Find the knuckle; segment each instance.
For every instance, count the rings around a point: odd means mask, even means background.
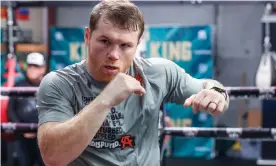
[[[194,100],[193,105],[197,106],[198,107],[200,103],[198,100]]]
[[[220,93],[216,91],[214,91],[214,93],[217,97],[218,95],[220,99],[224,96]]]
[[[225,101],[225,96],[224,95],[220,93],[220,99],[223,101]]]
[[[204,97],[209,101],[208,105],[210,102],[211,101],[213,101],[213,97],[208,95],[209,96]]]
[[[129,90],[135,89],[134,88],[134,86],[132,84],[128,83],[126,84]]]
[[[209,109],[211,110],[215,110],[216,108],[215,104],[211,103],[210,105],[209,103]]]
[[[201,94],[205,95],[209,92],[208,91],[207,89],[203,89],[201,92]]]
[[[122,80],[125,87],[129,88],[130,85],[129,84],[127,80],[125,79]]]
[[[218,111],[223,112],[224,108],[224,105],[223,104],[217,108]]]
[[[221,112],[223,111],[219,108],[215,111],[217,112]]]
[[[207,109],[203,107],[199,107],[199,110],[205,112],[207,111]]]
[[[200,103],[199,106],[201,109],[205,109],[205,105],[202,103]]]
[[[130,81],[128,81],[125,79],[123,80],[124,84],[123,86],[127,89],[131,89],[132,87],[132,85],[128,82]]]
[[[204,89],[203,92],[205,93],[209,93],[211,91],[208,89]]]
[[[135,84],[140,85],[140,82],[138,80],[134,79]]]

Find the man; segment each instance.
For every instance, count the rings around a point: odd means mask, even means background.
[[[218,81],[194,79],[172,61],[159,58],[149,59],[139,58],[135,56],[136,49],[144,29],[144,19],[142,14],[136,6],[129,1],[116,1],[103,1],[94,7],[90,15],[89,28],[85,28],[85,42],[88,48],[88,55],[86,60],[48,74],[44,78],[39,88],[38,97],[39,124],[38,139],[40,150],[45,163],[50,166],[95,166],[131,165],[154,166],[159,165],[160,153],[158,139],[158,128],[159,110],[162,103],[171,102],[193,107],[195,114],[198,109],[216,115],[224,111],[228,106],[228,98],[226,93],[216,91],[213,87],[223,87]]]
[[[38,123],[38,113],[36,107],[36,100],[33,98],[10,98],[8,106],[8,118],[9,122],[22,123]],[[36,164],[40,165],[44,165],[39,151],[36,137],[36,133],[24,133],[23,136],[19,135],[18,140],[16,143],[16,151],[18,152],[19,162],[20,166],[31,166]],[[38,87],[46,71],[46,65],[44,57],[42,54],[34,52],[27,55],[27,61],[26,59],[27,67],[25,74],[25,79],[21,80],[14,85],[17,87]]]

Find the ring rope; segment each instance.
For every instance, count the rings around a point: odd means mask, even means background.
[[[38,124],[36,123],[15,123],[10,122],[6,123],[1,123],[1,132],[4,133],[8,134],[21,133],[33,132],[37,132],[38,126]]]
[[[248,139],[267,140],[276,140],[276,128],[214,128],[209,128],[199,127],[201,128],[195,127],[165,127],[162,131],[164,135],[178,136],[187,137],[199,137],[208,138],[229,139]]]
[[[1,96],[18,97],[35,97],[36,95],[36,93],[38,89],[37,87],[2,87],[0,88],[1,94]]]
[[[231,99],[240,98],[259,98],[263,99],[272,98],[276,98],[276,87],[263,88],[255,87],[225,87],[225,89],[229,95]]]
[[[184,137],[199,137],[208,138],[229,139],[245,139],[271,141],[276,140],[276,128],[208,128],[188,127],[167,127],[159,129],[163,135],[179,136]],[[12,123],[8,122],[10,123],[1,123],[1,132],[9,134],[20,133],[33,132],[37,132],[38,124],[34,123]]]
[[[230,99],[247,98],[259,98],[263,99],[272,98],[276,98],[276,87],[263,88],[253,87],[225,87],[226,90],[230,97]],[[0,92],[1,90],[1,96],[18,97],[35,97],[38,89],[37,87],[1,87]]]

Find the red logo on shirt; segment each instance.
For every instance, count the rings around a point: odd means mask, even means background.
[[[126,136],[122,136],[120,141],[121,143],[121,148],[122,150],[126,148],[127,147],[129,147],[134,148],[135,144],[134,137],[129,135],[124,135]]]
[[[143,87],[143,78],[139,73],[135,75],[135,79],[140,82],[140,83]]]

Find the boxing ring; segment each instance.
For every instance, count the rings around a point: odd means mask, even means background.
[[[165,127],[159,129],[160,133],[160,137],[163,147],[161,150],[161,158],[163,155],[164,149],[166,148],[163,143],[164,138],[166,135],[186,137],[187,138],[194,138],[198,137],[203,138],[211,138],[229,140],[237,140],[241,139],[246,140],[274,141],[275,141],[276,137],[276,128],[218,128],[214,127],[210,128],[186,127]],[[227,93],[229,94],[230,100],[240,100],[252,98],[256,98],[261,100],[270,99],[276,99],[276,87],[265,88],[251,87],[226,87]],[[38,88],[28,87],[1,87],[0,91],[1,93],[1,98],[35,98]],[[6,134],[11,134],[33,132],[37,132],[38,125],[34,123],[12,123],[9,122],[5,123],[1,123],[1,133]],[[14,43],[12,39],[13,37],[11,33],[10,33],[9,42],[9,51],[13,56],[14,52],[13,47]],[[52,2],[43,2],[46,7]],[[31,4],[23,3],[22,2],[21,6],[28,6]],[[39,6],[42,4],[33,4],[33,6]],[[9,32],[11,32],[12,24],[8,27],[10,28]],[[64,4],[60,4],[60,6],[64,6]]]
[[[186,127],[182,128],[176,127],[165,127],[159,129],[162,135],[167,135],[189,137],[212,137],[216,138],[239,139],[265,139],[272,140],[276,139],[276,128],[202,128]],[[251,87],[226,87],[227,93],[229,94],[230,100],[235,100],[253,98],[257,98],[261,100],[266,99],[271,99],[276,98],[276,87],[265,88]],[[32,87],[1,87],[1,98],[15,98],[13,97],[22,98],[35,98],[38,88]],[[37,132],[37,124],[19,123],[1,123],[1,132],[6,133],[29,132]]]
[[[214,138],[219,139],[243,139],[267,141],[275,141],[276,137],[276,128],[208,128],[186,127],[164,127],[159,129],[161,139],[167,135],[175,136],[190,137]],[[251,87],[226,87],[227,92],[231,100],[236,100],[252,98],[257,98],[263,100],[276,98],[276,87],[265,88]],[[15,97],[20,98],[26,98],[30,97],[35,98],[38,88],[28,87],[13,87],[9,88],[5,87],[1,87],[1,98],[5,97],[9,97],[11,98]],[[7,134],[33,132],[37,132],[37,124],[29,123],[11,123],[1,123],[1,132]]]

